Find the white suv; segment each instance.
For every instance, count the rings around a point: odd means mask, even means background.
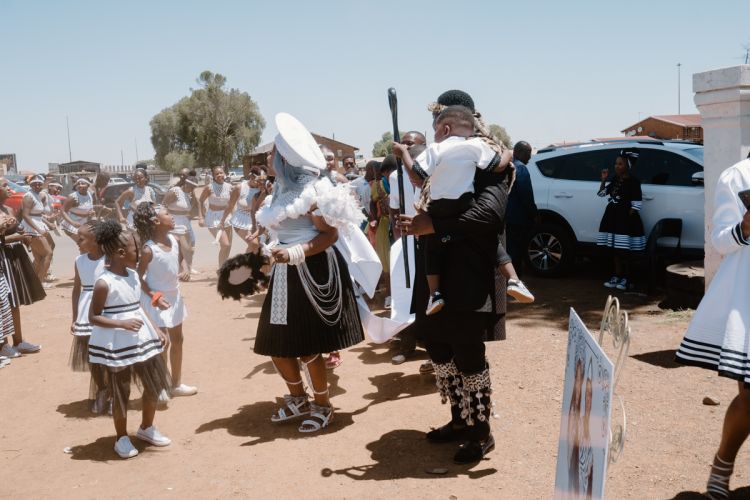
[[[528,248],[528,257],[532,267],[539,274],[555,275],[567,270],[577,255],[596,245],[599,224],[606,207],[607,199],[597,196],[601,170],[607,168],[613,176],[616,156],[623,148],[637,148],[640,156],[632,174],[642,182],[643,207],[640,213],[647,237],[658,220],[669,218],[682,219],[681,247],[688,251],[702,252],[704,247],[703,147],[691,142],[646,140],[640,141],[618,140],[610,142],[595,142],[542,149],[527,163],[541,222],[535,226]],[[676,245],[676,239],[659,241],[662,246]]]

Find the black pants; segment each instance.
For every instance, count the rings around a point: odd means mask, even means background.
[[[526,255],[526,251],[530,236],[529,230],[525,225],[506,224],[507,247],[507,251],[518,276],[521,277],[523,273],[523,267]]]
[[[485,351],[485,347],[484,342],[453,343],[431,340],[424,343],[431,360],[435,363],[445,363],[454,362],[459,372],[469,375],[482,372],[486,368]]]

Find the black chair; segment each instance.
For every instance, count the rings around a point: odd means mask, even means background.
[[[646,248],[646,254],[649,265],[649,275],[648,294],[651,295],[655,287],[655,280],[657,273],[660,257],[670,256],[675,259],[680,257],[681,251],[681,237],[683,222],[681,219],[673,218],[666,218],[658,221],[654,226],[648,237]],[[658,244],[660,238],[670,237],[678,239],[676,247],[660,247]]]

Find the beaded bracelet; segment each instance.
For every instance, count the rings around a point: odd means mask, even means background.
[[[305,261],[305,256],[303,248],[301,244],[298,244],[288,248],[289,260],[289,265],[296,265],[300,264]]]

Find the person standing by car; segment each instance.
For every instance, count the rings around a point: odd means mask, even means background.
[[[524,141],[520,141],[515,144],[513,152],[513,163],[516,169],[516,177],[514,185],[508,196],[508,203],[506,213],[506,223],[507,251],[512,260],[513,266],[518,276],[522,276],[526,250],[530,236],[530,232],[535,222],[538,212],[535,202],[531,179],[526,165],[530,159],[532,151],[530,144]]]
[[[620,290],[627,290],[630,285],[629,264],[631,253],[645,250],[646,240],[643,226],[639,213],[642,206],[642,194],[640,180],[632,175],[632,169],[635,165],[639,156],[637,150],[633,148],[628,150],[621,150],[615,162],[615,177],[609,184],[605,184],[609,176],[609,169],[604,169],[601,173],[601,185],[597,194],[601,197],[609,196],[608,203],[600,224],[597,245],[612,249],[614,262],[614,275],[603,285],[608,288],[616,288]]]

